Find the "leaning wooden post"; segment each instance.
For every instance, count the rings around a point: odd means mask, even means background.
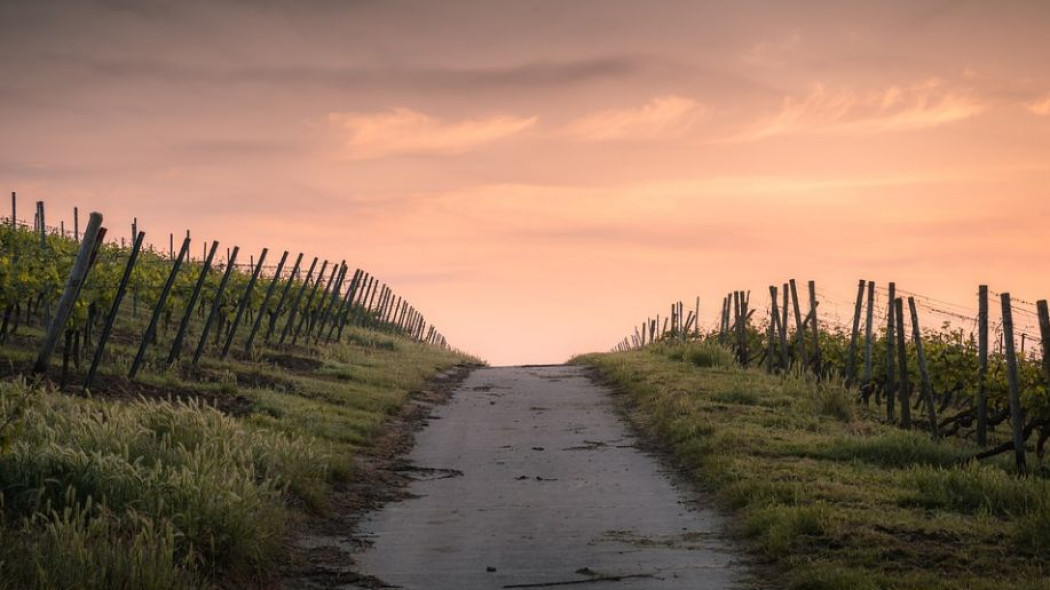
[[[866,280],[860,279],[858,287],[858,291],[855,305],[849,349],[847,358],[845,379],[847,387],[851,387],[855,382],[856,376],[856,352],[859,335],[859,329],[863,303]]]
[[[325,270],[328,261],[325,261],[312,290],[302,311],[299,323],[293,335],[292,342],[293,347],[297,343],[306,322],[310,321],[315,312],[311,310],[314,301],[324,278]],[[323,292],[327,292],[335,278],[339,268],[333,263],[332,272]]]
[[[910,390],[911,386],[908,371],[906,344],[906,335],[903,308],[903,301],[900,297],[893,300],[893,310],[897,326],[897,333],[896,337],[897,345],[901,417],[901,429],[911,429]]]
[[[922,394],[926,404],[931,433],[934,438],[938,438],[939,436],[935,403],[933,399],[932,386],[926,360],[917,310],[914,298],[909,296],[908,300],[913,331],[913,337],[915,345],[922,383]]]
[[[41,348],[33,368],[34,374],[41,374],[47,371],[50,360],[61,334],[64,329],[90,268],[93,254],[96,248],[101,228],[102,215],[96,212],[92,212],[87,227],[84,240],[81,244],[79,250],[59,301],[54,315],[51,320]]]
[[[254,269],[244,293],[239,302],[234,320],[229,329],[226,340],[220,354],[220,360],[225,360],[228,354],[235,336],[244,312],[252,296],[256,282],[264,264],[268,252],[268,248],[263,248],[259,259]]]
[[[989,349],[989,314],[988,287],[980,284],[979,289],[978,338],[978,364],[977,421],[977,429],[976,434],[978,444],[984,448],[987,444],[987,380]]]
[[[1050,312],[1048,312],[1048,305],[1047,300],[1039,300],[1037,303],[1037,313],[1040,326],[1042,361],[1042,366],[1045,377],[1050,384]]]
[[[335,306],[341,304],[342,296],[341,298],[342,287],[346,279],[346,275],[349,269],[344,260],[340,265],[339,273],[332,289],[327,298],[327,303],[323,299],[319,318],[312,327],[317,330],[314,340],[315,345],[319,344],[325,332],[325,328],[330,322]],[[313,332],[309,329],[305,335],[308,342]]]
[[[812,326],[814,349],[814,371],[818,378],[822,377],[823,373],[822,352],[821,348],[819,331],[818,308],[815,281],[811,280],[808,283],[808,287],[810,306],[810,314],[812,317]]]
[[[134,379],[143,362],[146,350],[154,337],[159,319],[183,261],[188,255],[191,240],[185,239],[180,250],[178,257],[174,262],[170,274],[163,287],[150,319],[148,326],[143,336],[137,353],[128,374],[129,379]]]
[[[805,343],[805,333],[795,279],[789,279],[789,285],[793,304],[796,326],[796,339],[800,352],[801,363],[803,374],[808,366],[808,356]]]
[[[780,367],[782,370],[787,368],[786,331],[780,321],[780,314],[778,306],[778,291],[776,286],[771,285],[769,289],[771,297],[771,323],[774,327],[774,331],[779,334],[780,350]],[[774,352],[771,345],[771,354]]]
[[[1009,403],[1016,465],[1018,473],[1026,473],[1025,441],[1024,432],[1024,412],[1021,406],[1019,380],[1014,338],[1014,331],[1010,293],[1001,293],[1003,327],[1009,386]]]
[[[768,339],[766,357],[767,373],[772,374],[774,370],[774,359],[777,317],[776,302],[776,295],[773,287],[771,287],[772,305],[770,309],[770,320],[767,332]]]
[[[128,261],[118,287],[109,313],[107,317],[87,375],[83,384],[83,390],[87,391],[93,382],[100,364],[121,303],[124,297],[145,236],[145,232],[139,232],[133,244]]]
[[[341,329],[348,319],[352,305],[352,302],[356,295],[361,275],[363,271],[360,269],[355,269],[344,296],[341,303],[335,313],[334,319],[325,337],[326,344],[333,342],[336,331]]]
[[[207,254],[196,283],[183,315],[175,338],[166,362],[169,366],[175,362],[181,353],[184,339],[187,333],[190,321],[206,280],[219,245],[218,241],[213,241]]]
[[[895,282],[890,282],[888,286],[887,324],[886,335],[886,385],[887,407],[887,421],[892,422],[895,420],[895,403],[896,387],[895,378],[896,374],[894,358],[895,316],[893,309],[893,303],[896,297]]]
[[[230,277],[234,271],[237,257],[239,250],[239,246],[234,246],[232,250],[228,255],[226,267],[218,289],[206,320],[197,346],[192,361],[193,366],[198,365],[207,343],[207,339],[212,325],[222,305],[222,298]]]
[[[699,340],[701,335],[700,328],[700,297],[698,296],[696,297],[695,316],[696,320],[695,329],[695,337]]]
[[[867,287],[867,302],[865,326],[865,342],[864,371],[863,382],[866,384],[870,383],[873,377],[873,330],[875,287],[875,281],[869,281]]]
[[[304,280],[297,291],[289,310],[288,316],[282,329],[281,335],[278,343],[283,345],[291,330],[298,313],[300,304],[305,292],[309,288],[310,282],[319,259],[315,256],[304,279]],[[325,271],[322,267],[321,275]],[[321,278],[319,274],[318,280]]]
[[[281,297],[280,297],[272,315],[269,321],[267,331],[264,337],[264,341],[269,344],[279,319],[285,308],[285,304],[291,288],[298,276],[303,257],[303,253],[299,253],[282,291]]]
[[[245,343],[245,352],[250,352],[253,346],[254,341],[273,296],[280,281],[280,276],[289,255],[289,251],[284,251],[280,259],[263,299],[248,337]]]

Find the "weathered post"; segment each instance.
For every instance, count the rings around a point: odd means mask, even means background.
[[[796,338],[800,353],[801,364],[804,372],[808,366],[808,356],[805,343],[805,333],[795,279],[789,279],[789,286],[793,304],[796,326]]]
[[[194,310],[203,288],[219,245],[218,241],[213,241],[202,267],[193,291],[185,309],[177,334],[166,362],[169,366],[176,361],[181,353],[184,339]]]
[[[284,251],[280,259],[263,299],[248,337],[245,343],[245,352],[250,352],[253,346],[257,333],[261,326],[264,317],[269,308],[269,304],[273,296],[280,281],[280,276],[289,255],[289,251]]]
[[[976,434],[978,444],[983,447],[987,445],[987,379],[989,348],[989,312],[988,289],[987,285],[979,285],[978,341],[978,373],[977,412],[977,427]]]
[[[291,330],[299,311],[299,307],[305,292],[309,288],[310,282],[319,259],[315,256],[303,282],[297,291],[289,310],[288,316],[285,321],[279,341],[279,345],[284,343]],[[318,276],[318,280],[320,280],[325,268],[323,266],[321,272]]]
[[[858,286],[858,291],[855,306],[852,327],[851,336],[846,365],[846,386],[850,387],[855,383],[856,375],[856,351],[859,334],[859,329],[865,289],[866,281],[861,279]]]
[[[229,329],[226,340],[220,354],[220,360],[225,360],[228,354],[246,307],[251,298],[256,283],[265,261],[268,252],[268,248],[263,248],[259,259],[255,266],[244,293],[239,302],[234,320]]]
[[[810,314],[812,318],[812,326],[814,349],[814,371],[819,380],[823,375],[822,353],[819,333],[818,306],[816,291],[815,281],[811,280],[808,283],[808,289],[810,305]]]
[[[1016,465],[1018,473],[1026,473],[1025,441],[1024,432],[1024,412],[1021,406],[1019,380],[1014,338],[1014,331],[1010,293],[1001,293],[1003,327],[1009,387],[1009,403]]]
[[[136,237],[127,263],[116,293],[109,313],[100,336],[98,345],[95,350],[92,362],[83,385],[83,390],[87,391],[93,382],[100,364],[121,303],[125,295],[128,284],[144,240],[145,232],[140,232]]]
[[[911,429],[910,400],[910,390],[911,386],[908,371],[906,344],[906,335],[903,308],[903,301],[900,297],[893,300],[893,310],[897,326],[897,346],[899,378],[901,417],[901,429]]]
[[[96,248],[101,229],[102,215],[94,211],[89,218],[84,241],[81,245],[59,301],[54,315],[51,320],[41,348],[33,368],[34,374],[41,374],[47,371],[50,360],[61,334],[65,327],[90,268],[93,254]]]
[[[930,424],[931,435],[935,438],[939,438],[936,409],[933,397],[932,386],[926,360],[917,310],[914,298],[909,296],[908,300],[913,330],[913,335],[922,384],[922,392],[925,403]]]
[[[128,374],[129,379],[134,379],[142,365],[147,347],[155,337],[156,327],[181,265],[189,252],[190,240],[186,239],[183,243],[178,257],[174,262],[170,274],[163,287],[147,328]]]
[[[290,291],[299,273],[301,264],[304,254],[299,253],[291,271],[290,272],[283,288],[282,293],[268,323],[267,331],[264,337],[265,343],[269,344],[281,314],[283,313],[285,304]]]
[[[192,361],[193,366],[198,365],[207,343],[207,339],[212,325],[221,308],[222,298],[231,275],[236,265],[236,259],[239,252],[239,246],[234,246],[228,257],[226,267],[214,300],[202,330],[202,333],[194,354]]]
[[[896,393],[894,352],[895,324],[895,315],[893,309],[893,303],[896,297],[895,282],[890,282],[888,286],[886,344],[886,385],[887,407],[887,421],[892,422],[895,420],[895,397]]]

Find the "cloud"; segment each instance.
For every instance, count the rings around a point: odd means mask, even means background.
[[[328,118],[329,125],[342,136],[342,157],[353,160],[372,159],[398,155],[455,155],[467,152],[486,144],[514,136],[534,126],[538,117],[523,118],[504,116],[448,122],[411,109],[401,107],[378,113],[329,113]]]
[[[893,86],[884,90],[861,92],[847,89],[830,90],[821,84],[814,85],[809,94],[801,99],[789,96],[784,98],[780,112],[772,116],[760,120],[729,140],[733,142],[751,141],[782,135],[814,133],[850,134],[865,135],[905,131],[936,127],[968,119],[984,111],[986,106],[967,93],[954,91],[938,79],[931,79],[916,85],[903,87]]]
[[[1050,116],[1050,93],[1042,98],[1030,103],[1026,105],[1027,109],[1032,113],[1041,116]]]
[[[705,110],[700,104],[690,99],[672,95],[655,98],[640,108],[619,110],[605,110],[585,116],[570,123],[564,130],[565,136],[584,141],[600,141],[620,139],[637,140],[654,140],[678,137],[688,131]]]

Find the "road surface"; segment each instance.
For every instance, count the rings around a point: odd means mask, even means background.
[[[748,573],[730,544],[720,536],[722,522],[653,456],[637,448],[637,441],[618,417],[607,392],[591,382],[583,368],[558,366],[477,369],[459,388],[448,405],[437,408],[408,458],[417,469],[409,491],[416,497],[391,504],[362,521],[359,533],[373,545],[355,557],[361,573],[375,576],[388,585],[413,590],[483,590],[507,588],[571,588],[633,590],[750,588]]]

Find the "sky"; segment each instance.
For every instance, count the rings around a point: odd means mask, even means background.
[[[44,199],[51,223],[71,219],[73,207],[102,212],[112,235],[128,234],[132,217],[158,246],[189,229],[197,242],[214,239],[251,254],[265,247],[337,260],[371,271],[415,305],[457,347],[496,364],[558,363],[575,354],[609,349],[643,320],[682,300],[690,310],[700,296],[702,327],[714,326],[726,291],[752,290],[756,307],[767,305],[769,284],[815,280],[829,314],[849,307],[859,279],[888,282],[959,310],[975,309],[978,283],[1033,301],[1050,296],[1050,6],[1045,0],[737,0],[412,1],[406,0],[5,0],[0,6],[0,188],[18,192],[23,213]]]

